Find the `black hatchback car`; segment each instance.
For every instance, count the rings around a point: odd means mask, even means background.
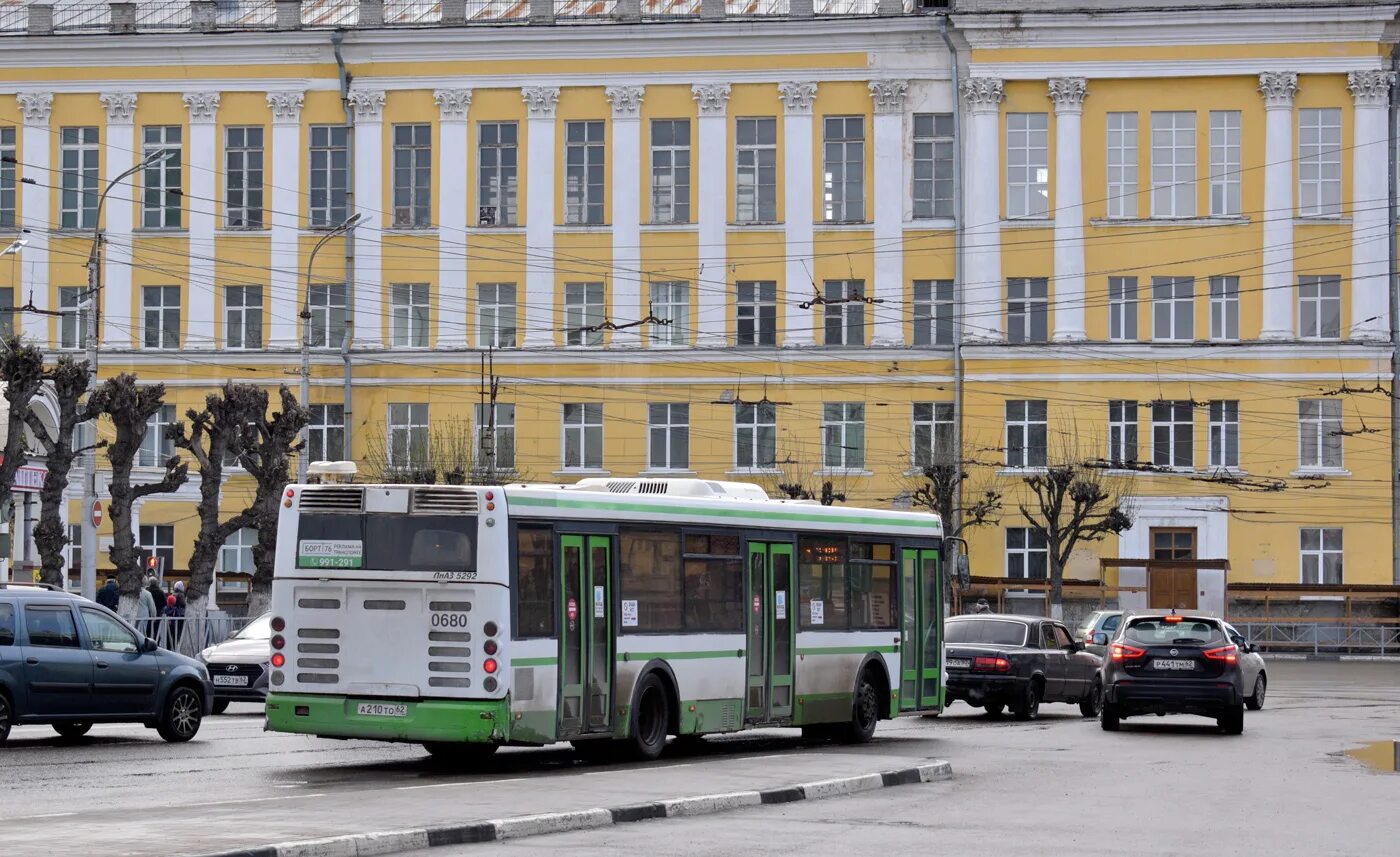
[[[137,722],[155,728],[166,741],[181,742],[194,738],[214,699],[206,667],[195,660],[159,647],[108,609],[73,594],[45,587],[0,584],[0,743],[7,738],[13,724],[49,724],[64,738],[80,738],[96,723]]]
[[[976,614],[949,618],[945,623],[944,636],[947,698],[962,700],[997,716],[1008,706],[1016,719],[1027,720],[1037,717],[1041,702],[1078,703],[1082,716],[1093,717],[1098,714],[1101,691],[1098,673],[1101,657],[1084,651],[1083,642],[1073,640],[1065,624],[1041,617],[998,614]]]
[[[1214,718],[1223,733],[1237,735],[1243,731],[1245,698],[1239,648],[1229,637],[1223,622],[1216,617],[1168,612],[1139,613],[1127,617],[1109,644],[1109,657],[1104,660],[1101,671],[1104,699],[1100,717],[1103,730],[1117,732],[1122,718],[1146,714],[1191,714]]]

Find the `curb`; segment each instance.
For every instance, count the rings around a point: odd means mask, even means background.
[[[339,836],[203,854],[199,857],[370,857],[443,846],[489,842],[546,834],[590,829],[652,819],[700,816],[753,806],[778,804],[843,796],[875,789],[951,779],[953,771],[949,762],[938,760],[910,768],[760,790],[704,795],[617,807],[587,809],[414,829]]]

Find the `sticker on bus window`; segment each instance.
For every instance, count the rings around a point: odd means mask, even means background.
[[[775,593],[775,620],[783,620],[787,618],[786,603],[786,592],[778,589]]]
[[[810,602],[810,624],[815,625],[820,625],[824,624],[824,601],[815,599]]]
[[[363,563],[363,554],[362,541],[356,540],[313,541],[301,540],[298,545],[298,553],[297,566],[303,568],[361,568]]]
[[[639,623],[638,620],[638,600],[624,600],[621,602],[622,618],[621,623],[623,627],[637,627]]]
[[[595,586],[594,591],[594,618],[604,618],[606,614],[605,608],[606,600],[605,586]]]

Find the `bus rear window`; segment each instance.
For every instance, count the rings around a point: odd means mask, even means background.
[[[345,515],[302,515],[298,535],[297,568],[331,568],[397,571],[475,571],[475,539],[477,518],[458,515],[380,515],[369,516]]]

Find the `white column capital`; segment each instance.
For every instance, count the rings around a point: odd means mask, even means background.
[[[354,110],[356,122],[368,122],[373,123],[382,122],[382,115],[387,96],[383,90],[356,90],[349,93],[348,99]]]
[[[17,94],[16,98],[23,115],[25,125],[42,126],[47,126],[51,115],[53,99],[53,93],[30,92]]]
[[[698,104],[700,116],[723,116],[727,114],[727,106],[731,92],[731,86],[727,84],[697,84],[692,86],[692,94]]]
[[[605,93],[612,106],[614,119],[637,119],[646,89],[641,86],[616,86],[606,88]]]
[[[1298,89],[1296,72],[1267,71],[1260,74],[1259,79],[1259,91],[1264,97],[1266,109],[1291,109]]]
[[[300,114],[304,101],[304,93],[299,91],[279,91],[266,93],[266,100],[273,113],[273,125],[298,125]]]
[[[884,79],[869,81],[868,87],[874,101],[875,114],[902,114],[909,83],[905,80]]]
[[[137,103],[137,94],[130,92],[115,92],[111,93],[100,93],[99,99],[106,110],[108,125],[131,125],[134,121],[134,115]]]
[[[791,115],[810,115],[813,102],[817,93],[818,86],[817,82],[783,82],[778,85],[779,97],[784,104],[786,112]]]
[[[529,118],[538,119],[553,118],[560,93],[560,87],[529,86],[521,88],[522,97],[527,106]]]
[[[1077,114],[1082,112],[1084,101],[1087,95],[1087,81],[1083,78],[1053,78],[1048,80],[1048,95],[1054,105],[1057,115],[1070,113]]]
[[[460,88],[458,89],[440,89],[434,91],[434,99],[440,110],[440,120],[445,121],[466,121],[472,98],[472,88]]]
[[[1355,107],[1388,107],[1390,91],[1395,82],[1396,76],[1395,72],[1383,70],[1365,70],[1349,72],[1347,78],[1347,89],[1353,95]]]
[[[216,122],[217,113],[220,103],[220,94],[216,92],[193,92],[183,94],[183,101],[188,110],[191,124],[212,124]]]
[[[961,82],[961,96],[971,113],[995,113],[999,111],[1000,105],[1004,98],[1004,81],[998,78],[984,77],[971,77]]]

